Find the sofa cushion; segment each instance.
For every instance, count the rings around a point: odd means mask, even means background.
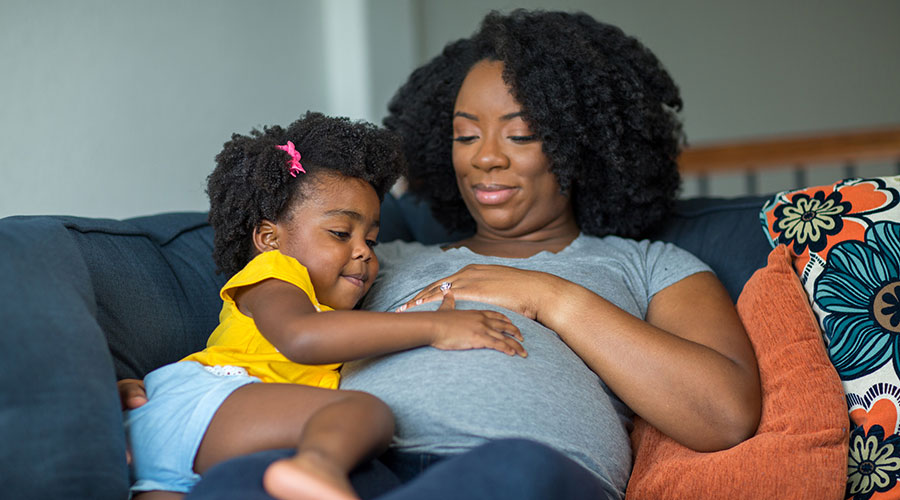
[[[166,214],[120,221],[69,217],[59,219],[69,232],[90,275],[96,304],[95,319],[106,336],[118,378],[132,377],[141,378],[154,368],[173,361],[204,347],[208,335],[216,326],[221,305],[217,293],[225,278],[215,274],[212,258],[212,233],[203,212]]]
[[[818,326],[799,281],[793,271],[787,248],[780,246],[770,253],[767,266],[753,274],[739,297],[737,308],[757,355],[762,389],[762,416],[756,435],[732,448],[714,453],[697,452],[680,445],[640,419],[636,419],[632,439],[635,456],[633,473],[627,489],[626,499],[689,499],[702,498],[745,499],[778,498],[841,499],[844,493],[848,428],[840,381],[825,353]]]
[[[771,242],[789,244],[794,263],[822,327],[829,356],[842,380],[853,427],[850,440],[847,496],[861,500],[878,493],[897,497],[900,493],[900,343],[900,194],[900,177],[864,178],[845,179],[830,185],[810,187],[776,194],[764,207],[761,216]]]
[[[0,452],[0,468],[21,473],[7,474],[3,492],[12,498],[123,498],[128,485],[119,403],[114,386],[116,378],[141,377],[149,371],[203,347],[216,323],[221,305],[217,295],[225,277],[215,274],[212,258],[212,231],[203,212],[152,215],[123,221],[72,217],[14,217],[0,220],[0,271],[7,280],[0,293],[7,312],[0,347],[8,353],[0,399],[0,439],[6,444]],[[738,237],[750,234],[742,228],[756,200],[681,202],[679,211],[660,233],[660,238],[676,242],[710,262],[735,297],[751,268],[759,267],[762,258]],[[465,235],[446,233],[425,207],[406,196],[397,199],[387,196],[383,205],[380,240],[405,239],[433,243],[457,239]],[[728,245],[727,249],[703,244],[702,238],[716,238],[714,245]]]

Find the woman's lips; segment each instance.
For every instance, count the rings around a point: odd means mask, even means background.
[[[492,185],[483,185],[479,184],[472,187],[477,201],[482,204],[487,205],[494,205],[501,204],[509,200],[516,193],[517,189],[509,186],[490,184]]]

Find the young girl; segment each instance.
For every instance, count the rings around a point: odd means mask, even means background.
[[[353,467],[387,448],[393,433],[393,416],[385,404],[366,393],[338,390],[340,362],[423,346],[450,349],[492,348],[510,355],[526,356],[518,329],[504,315],[489,311],[456,311],[449,292],[440,311],[403,314],[351,311],[373,283],[379,267],[373,249],[378,231],[381,197],[402,172],[403,162],[396,136],[373,125],[309,113],[285,129],[275,126],[253,131],[249,136],[235,134],[216,158],[217,166],[208,179],[209,218],[215,232],[214,256],[218,269],[231,277],[220,292],[223,303],[219,325],[209,338],[206,349],[149,373],[145,379],[148,403],[125,414],[136,482],[132,491],[146,498],[169,492],[188,492],[207,468],[229,458],[261,450],[297,446],[294,457],[273,463],[264,474],[264,489],[277,498],[344,499],[357,498],[346,476]]]

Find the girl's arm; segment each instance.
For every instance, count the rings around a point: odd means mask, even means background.
[[[304,364],[324,364],[348,361],[423,346],[430,346],[449,350],[491,348],[510,355],[526,356],[520,331],[503,314],[492,311],[454,311],[454,298],[448,293],[439,311],[429,312],[414,312],[402,314],[364,311],[341,311],[317,312],[306,294],[292,284],[276,279],[267,279],[257,284],[240,289],[234,297],[240,311],[253,319],[262,335],[290,360]]]
[[[540,322],[557,333],[614,392],[641,417],[682,444],[699,451],[712,451],[731,447],[752,435],[757,427],[761,411],[761,398],[758,372],[754,352],[728,294],[712,273],[704,272],[687,277],[657,293],[650,301],[646,321],[636,318],[586,288],[554,275],[499,266],[469,266],[444,280],[451,281],[457,298],[495,304],[517,311]],[[427,288],[411,302],[435,300],[434,291],[441,281]]]

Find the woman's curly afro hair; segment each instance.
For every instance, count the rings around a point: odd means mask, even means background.
[[[677,86],[655,56],[637,40],[623,33],[619,28],[599,22],[584,13],[529,11],[518,9],[506,15],[491,11],[473,36],[448,44],[440,55],[416,70],[392,98],[384,125],[400,134],[409,168],[410,191],[429,202],[435,217],[450,230],[473,232],[475,226],[457,188],[451,162],[452,118],[456,96],[469,69],[480,60],[498,60],[504,64],[504,78],[514,98],[521,104],[524,117],[541,140],[543,149],[563,192],[571,197],[579,229],[590,235],[614,234],[627,237],[640,237],[660,221],[671,208],[680,184],[676,161],[684,140],[677,112],[683,107]]]
[[[326,116],[319,113],[308,112],[285,129],[279,126],[264,127],[262,131],[254,129],[247,135],[234,134],[216,157],[216,167],[208,178],[207,191],[210,201],[209,219],[214,231],[214,259],[219,271],[231,276],[245,266],[253,256],[252,233],[265,220],[276,222],[290,215],[289,209],[304,193],[304,186],[314,183],[318,173],[331,172],[363,180],[372,185],[380,200],[406,168],[398,136],[373,124]],[[275,147],[292,141],[301,156],[301,163],[306,172],[292,176],[288,168],[289,154]]]

